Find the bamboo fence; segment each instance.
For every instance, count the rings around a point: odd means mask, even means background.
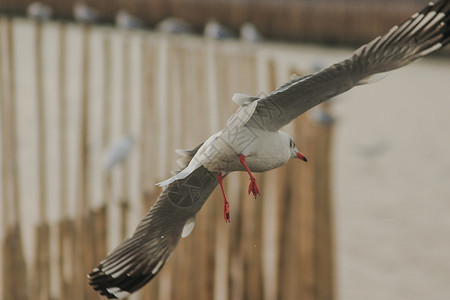
[[[277,85],[287,80],[292,72],[299,74],[313,71],[316,62],[299,58],[291,48],[228,41],[222,42],[190,36],[172,36],[143,31],[131,31],[58,22],[42,23],[2,17],[0,23],[0,204],[2,223],[0,230],[0,299],[100,299],[87,283],[86,274],[125,237],[131,234],[140,219],[148,210],[161,191],[154,184],[168,177],[175,167],[176,156],[173,149],[193,147],[221,128],[236,108],[230,100],[234,91],[256,95],[273,90]],[[286,166],[258,176],[262,194],[256,200],[246,194],[248,177],[239,173],[228,176],[225,183],[231,207],[231,224],[224,224],[220,191],[215,191],[199,214],[194,232],[180,242],[175,252],[159,275],[131,299],[332,299],[334,294],[333,225],[330,189],[330,151],[332,147],[332,124],[318,122],[306,114],[287,127],[309,160],[307,165],[294,160]],[[110,167],[105,166],[106,152],[127,140],[132,142],[123,158]]]
[[[176,17],[181,18],[193,25],[196,30],[201,31],[208,20],[215,19],[237,31],[244,22],[252,22],[262,33],[266,37],[274,39],[312,41],[316,42],[343,43],[359,46],[362,42],[367,42],[405,19],[426,5],[427,0],[398,0],[394,1],[386,0],[313,0],[267,0],[261,1],[235,0],[231,1],[219,0],[113,0],[64,0],[41,0],[40,2],[50,5],[53,9],[55,19],[73,20],[73,5],[78,2],[85,3],[99,12],[99,21],[113,23],[118,10],[125,10],[142,19],[146,25],[152,27],[163,19],[170,17]],[[0,0],[0,12],[16,15],[25,15],[27,6],[36,1],[32,0]]]

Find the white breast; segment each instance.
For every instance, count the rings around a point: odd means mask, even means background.
[[[270,132],[262,130],[250,128],[243,126],[237,131],[232,131],[224,130],[210,146],[202,153],[198,153],[198,159],[201,160],[204,167],[211,171],[225,171],[229,172],[236,171],[244,171],[245,169],[240,162],[239,158],[241,154],[246,155],[246,162],[252,172],[264,172],[280,166],[286,163],[290,157],[290,153],[288,145],[279,132]]]

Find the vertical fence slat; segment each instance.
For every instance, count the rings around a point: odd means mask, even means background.
[[[48,299],[50,296],[50,277],[49,260],[50,230],[48,222],[48,214],[47,209],[48,205],[47,180],[47,165],[46,154],[47,148],[46,127],[45,123],[47,119],[45,105],[44,84],[43,80],[44,76],[43,64],[42,31],[42,22],[36,22],[34,26],[35,30],[35,51],[36,71],[35,75],[36,85],[37,115],[38,139],[37,151],[38,165],[38,178],[39,194],[38,198],[39,208],[39,222],[36,228],[36,244],[35,253],[37,254],[34,267],[32,295],[36,295],[37,299]]]
[[[102,41],[102,50],[103,84],[101,88],[103,92],[103,97],[101,105],[103,116],[102,118],[100,143],[102,150],[106,149],[111,141],[111,110],[112,94],[111,64],[112,60],[111,49],[111,38],[110,31],[103,31],[101,37]],[[108,227],[108,223],[109,209],[112,202],[111,182],[112,182],[111,174],[110,170],[104,170],[104,162],[102,162],[102,170],[101,191],[102,201],[104,204],[99,210],[97,216],[97,221],[96,225],[100,232],[104,233],[98,236],[97,237],[97,251],[96,256],[101,258],[108,249],[108,238],[111,233]]]
[[[142,66],[142,46],[143,40],[141,34],[132,34],[130,53],[130,94],[131,104],[130,113],[130,134],[132,138],[132,150],[130,151],[129,158],[130,173],[129,180],[130,215],[128,225],[127,236],[130,236],[141,218],[143,212],[141,209],[141,198],[143,186],[140,176],[142,172],[143,164],[142,166],[143,159],[141,151],[141,146],[143,134],[141,126],[142,122],[142,115],[141,111],[142,107],[142,95],[143,91],[142,80],[142,74],[141,70]]]
[[[59,103],[59,117],[58,121],[59,133],[59,147],[60,157],[59,164],[60,192],[59,196],[60,206],[60,219],[58,223],[58,274],[60,290],[59,297],[62,297],[69,294],[68,287],[68,281],[65,280],[66,274],[66,263],[71,259],[64,255],[66,252],[64,240],[68,239],[70,235],[66,231],[64,224],[68,219],[67,211],[68,207],[67,200],[67,141],[66,137],[67,125],[66,119],[67,115],[66,78],[66,65],[65,61],[66,57],[66,25],[63,23],[58,26],[58,84],[57,84]]]
[[[81,274],[88,273],[91,267],[96,262],[95,251],[96,240],[95,235],[96,230],[94,216],[89,210],[91,201],[90,196],[91,187],[89,173],[90,164],[89,139],[89,132],[92,120],[89,117],[90,99],[89,95],[90,83],[90,71],[91,27],[87,25],[82,27],[82,39],[81,82],[80,89],[81,87],[80,129],[79,144],[80,150],[78,186],[79,198],[78,214],[79,212],[77,231],[79,240],[77,244],[79,260],[77,276],[76,280],[80,282],[80,288],[79,292],[86,298],[95,296],[95,294],[90,287],[86,285],[86,281],[80,277]]]
[[[168,97],[167,101],[170,106],[170,112],[168,116],[169,120],[168,121],[172,124],[171,131],[169,135],[170,143],[173,147],[169,147],[168,151],[172,152],[174,147],[179,148],[179,142],[176,138],[181,130],[181,120],[176,117],[180,117],[182,112],[181,99],[179,99],[181,92],[181,79],[179,73],[185,70],[180,70],[181,66],[181,59],[180,55],[179,44],[171,40],[171,46],[168,53],[170,62],[168,72],[168,78],[170,78],[170,87],[168,90]],[[189,298],[194,298],[195,296],[194,289],[189,287],[196,284],[196,280],[192,280],[188,282],[182,279],[190,276],[189,271],[194,265],[200,272],[201,264],[198,260],[197,255],[188,260],[182,255],[174,255],[170,262],[172,275],[171,278],[174,283],[172,286],[172,298],[176,299],[180,299],[184,297]],[[191,239],[180,239],[179,246],[182,253],[188,253],[196,249],[201,250],[195,246],[196,240],[196,235]],[[167,165],[173,166],[173,160]],[[174,155],[168,155],[168,157],[172,157]]]
[[[6,204],[7,193],[6,188],[6,170],[4,166],[6,159],[5,151],[6,145],[5,138],[6,140],[6,118],[2,115],[6,111],[5,104],[5,87],[3,77],[3,55],[4,51],[3,48],[4,44],[3,37],[3,20],[0,19],[0,160],[2,167],[0,174],[0,211],[2,211],[2,218],[0,230],[0,243],[3,244],[3,240],[7,225],[6,217],[6,213],[7,209]],[[5,296],[3,295],[4,287],[4,258],[5,260],[3,245],[0,245],[0,295]]]
[[[314,125],[316,128],[316,135],[322,138],[315,140],[316,146],[315,152],[317,157],[315,163],[318,171],[316,175],[315,186],[317,200],[315,200],[316,206],[315,210],[317,221],[317,228],[314,235],[318,239],[315,263],[316,270],[317,294],[318,299],[335,299],[335,288],[334,277],[335,273],[334,258],[334,240],[333,227],[334,223],[333,212],[331,188],[332,184],[331,172],[333,164],[331,160],[331,154],[333,151],[333,123],[321,123],[316,121]],[[326,114],[330,108],[328,103],[321,104]]]
[[[157,164],[157,171],[158,180],[163,180],[168,174],[168,168],[170,164],[168,162],[168,131],[169,127],[168,116],[168,91],[170,88],[168,75],[170,63],[169,62],[169,41],[168,37],[162,37],[159,41],[158,57],[157,64],[157,76],[155,79],[157,83],[156,89],[157,93],[156,97],[156,107],[157,111],[155,114],[158,122],[157,131],[158,142],[157,147],[157,155],[158,159]]]
[[[60,160],[59,164],[60,168],[60,179],[61,185],[60,190],[61,212],[61,219],[59,222],[59,235],[60,273],[60,283],[61,289],[60,296],[74,297],[76,289],[74,288],[75,274],[74,270],[77,263],[75,254],[76,240],[76,234],[74,221],[70,219],[69,204],[69,189],[68,185],[69,181],[68,148],[69,141],[68,136],[68,124],[69,110],[68,112],[67,81],[67,28],[65,23],[60,23],[59,34],[59,45],[58,49],[59,65],[59,71],[58,81],[60,104],[60,117],[59,121],[60,131]]]
[[[22,238],[22,230],[20,214],[20,193],[19,189],[17,140],[16,119],[16,96],[15,91],[16,87],[15,76],[15,41],[13,32],[14,21],[10,19],[3,19],[2,33],[7,36],[2,38],[3,55],[0,59],[7,66],[0,66],[2,85],[6,93],[3,93],[2,101],[3,137],[6,142],[6,146],[3,150],[3,163],[5,183],[3,187],[4,192],[4,207],[5,233],[3,243],[3,271],[4,276],[3,281],[3,299],[28,299],[29,295],[28,286],[29,288],[28,275],[23,251]]]
[[[143,89],[142,98],[141,129],[142,134],[141,153],[143,160],[141,172],[141,186],[143,187],[141,204],[143,215],[153,204],[159,195],[160,191],[158,187],[154,185],[156,174],[156,149],[154,145],[155,136],[156,132],[154,115],[155,105],[154,96],[156,71],[154,67],[156,64],[156,48],[151,42],[148,37],[144,37],[142,45],[142,68],[141,72]],[[159,275],[141,290],[142,300],[149,300],[158,299],[160,283]]]
[[[293,188],[294,197],[300,199],[297,212],[298,223],[296,224],[300,230],[298,236],[298,244],[296,245],[299,252],[299,266],[302,270],[300,273],[301,284],[295,294],[299,294],[304,299],[315,299],[316,285],[315,263],[314,258],[316,249],[315,230],[317,220],[314,209],[315,193],[316,191],[312,188],[303,188],[303,186],[314,186],[314,176],[317,176],[314,163],[307,166],[298,168],[298,178],[293,177],[294,182],[291,183]],[[312,127],[310,121],[305,117],[300,117],[295,124],[297,139],[303,142],[298,146],[304,148],[300,151],[305,151],[313,162],[317,159],[314,152],[315,151],[313,133]],[[295,184],[300,179],[301,184]]]
[[[130,134],[130,108],[132,100],[130,97],[130,37],[127,31],[121,31],[122,39],[121,38],[122,54],[121,60],[122,66],[122,90],[121,99],[122,105],[121,110],[122,118],[121,139]],[[129,159],[129,152],[122,162],[122,194],[120,198],[121,222],[121,238],[123,239],[127,236],[130,210],[129,185],[130,166]]]

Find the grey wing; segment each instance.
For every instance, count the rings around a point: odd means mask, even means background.
[[[294,79],[280,87],[266,97],[259,100],[254,113],[246,126],[262,128],[266,130],[276,131],[309,109],[364,82],[369,77],[375,74],[389,71],[406,65],[441,48],[450,42],[450,7],[449,0],[443,0],[435,4],[431,3],[420,12],[415,14],[401,25],[393,27],[390,31],[356,50],[350,58],[335,64],[319,72]]]
[[[163,266],[177,244],[182,234],[183,228],[189,220],[193,218],[218,184],[216,174],[208,171],[204,167],[199,167],[186,178],[173,182],[163,191],[154,205],[140,223],[132,236],[126,240],[114,250],[88,275],[89,283],[93,288],[108,298],[123,298],[140,288],[154,277]]]

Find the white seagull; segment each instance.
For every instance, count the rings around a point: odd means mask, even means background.
[[[169,17],[169,18],[164,19],[156,25],[157,31],[173,34],[190,34],[195,32],[192,26],[186,21],[180,18],[173,17]]]
[[[129,29],[140,29],[145,27],[144,22],[138,17],[132,14],[125,9],[121,9],[116,13],[115,20],[115,25],[120,28]]]
[[[255,43],[263,41],[263,37],[254,24],[249,22],[246,22],[240,26],[240,36],[241,40],[246,41],[250,43]]]
[[[74,19],[78,22],[88,24],[95,23],[99,21],[100,19],[100,12],[94,8],[90,6],[89,6],[83,2],[76,2],[73,7],[73,13]]]
[[[282,166],[292,158],[306,159],[298,150],[292,137],[279,129],[303,113],[321,103],[358,85],[367,83],[370,76],[404,66],[443,47],[450,42],[450,0],[442,0],[427,5],[421,12],[415,14],[399,26],[395,26],[388,32],[356,50],[351,57],[313,74],[295,78],[277,89],[266,97],[261,98],[238,94],[232,99],[240,105],[237,111],[228,121],[226,127],[192,150],[186,151],[177,151],[183,156],[180,162],[184,168],[171,178],[161,183],[163,190],[157,201],[140,223],[133,235],[111,252],[88,276],[90,285],[101,294],[109,298],[122,298],[139,289],[156,275],[161,269],[179,241],[180,237],[186,237],[192,230],[195,216],[217,185],[221,186],[224,198],[224,215],[226,222],[230,220],[228,203],[223,190],[222,179],[229,173],[235,171],[246,171],[250,178],[249,192],[255,196],[260,193],[252,172],[263,172]]]
[[[36,1],[37,2],[32,2],[27,8],[27,16],[33,19],[42,21],[45,20],[49,20],[52,18],[53,14],[53,8],[49,5]]]
[[[206,24],[204,30],[204,36],[209,38],[218,39],[223,39],[236,38],[237,36],[233,31],[233,30],[226,26],[220,23],[216,20],[209,20]]]

